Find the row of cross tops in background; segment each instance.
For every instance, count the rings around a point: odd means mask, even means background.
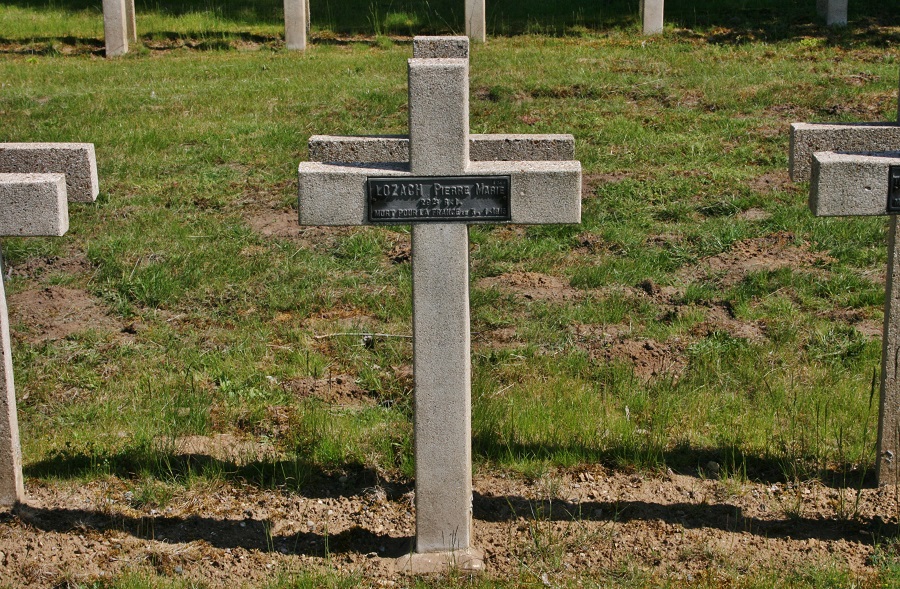
[[[134,0],[103,0],[104,30],[106,50],[106,56],[111,57],[127,54],[129,48],[129,42],[137,42],[137,35]],[[293,50],[302,50],[306,48],[310,25],[309,0],[284,0],[285,40],[287,48]],[[465,0],[465,20],[466,36],[476,42],[486,42],[486,0]],[[640,8],[643,34],[648,35],[663,33],[664,15],[664,0],[640,0]],[[816,0],[818,14],[825,19],[829,26],[847,25],[847,10],[848,0]]]

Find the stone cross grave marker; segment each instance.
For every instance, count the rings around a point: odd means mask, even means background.
[[[644,35],[662,34],[664,26],[664,0],[641,0],[642,31]]]
[[[466,34],[471,41],[484,43],[486,40],[486,0],[465,0],[465,12]]]
[[[900,239],[897,216],[900,212],[900,123],[838,124],[818,124],[794,123],[791,127],[790,150],[790,174],[794,181],[811,180],[809,204],[815,216],[857,216],[890,215],[887,276],[880,394],[879,430],[877,446],[876,472],[880,484],[897,483],[900,476],[900,339]]]
[[[569,135],[469,135],[468,37],[418,37],[414,39],[414,57],[408,61],[409,138],[392,136],[364,138],[315,136],[310,139],[310,156],[314,161],[299,164],[299,220],[301,225],[412,224],[412,248],[415,454],[416,462],[416,556],[443,560],[451,553],[459,566],[478,568],[480,562],[471,540],[472,485],[471,480],[471,381],[468,252],[468,224],[485,222],[531,224],[580,222],[581,165],[574,158],[574,140]]]
[[[284,0],[285,30],[285,40],[287,49],[301,51],[306,49],[307,42],[307,38],[310,28],[310,23],[309,0]]]
[[[68,201],[94,201],[98,193],[96,162],[93,144],[74,144],[30,143],[22,144],[0,143],[0,236],[62,236],[68,229]],[[10,506],[24,499],[24,488],[13,376],[8,314],[2,277],[0,277],[0,373],[0,507]]]
[[[137,42],[136,30],[134,0],[103,0],[102,4],[104,23],[105,53],[107,57],[114,57],[126,54],[129,50],[129,42]]]
[[[127,54],[129,50],[129,43],[137,41],[135,6],[135,0],[103,0],[102,4],[104,23],[105,53],[107,57],[114,57]],[[309,0],[284,0],[285,30],[286,45],[288,49],[299,50],[304,50],[306,46],[307,36],[309,32]]]
[[[819,16],[825,19],[828,26],[845,26],[848,22],[848,0],[816,0],[816,9]]]

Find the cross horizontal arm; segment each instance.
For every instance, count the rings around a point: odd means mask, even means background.
[[[511,224],[581,223],[581,164],[576,161],[535,161],[531,162],[470,162],[465,175],[482,176],[510,175],[510,202]],[[368,177],[412,177],[407,165],[401,164],[365,164],[347,165],[312,162],[302,162],[299,167],[299,221],[301,225],[368,225],[366,218],[366,183]]]
[[[48,174],[0,174],[0,211],[4,211],[0,218],[0,236],[60,236],[65,234],[68,229],[68,215],[65,178],[63,174],[52,173]]]
[[[0,143],[0,173],[65,173],[68,200],[78,202],[94,202],[99,192],[99,185],[94,145],[90,143]]]
[[[471,161],[568,161],[575,159],[574,138],[571,134],[470,134],[469,139],[469,156]],[[409,141],[407,137],[398,135],[368,136],[337,136],[315,135],[309,139],[309,160],[317,162],[341,162],[354,163],[377,162],[409,162]]]
[[[900,125],[893,123],[844,124],[825,124],[793,123],[790,129],[790,176],[793,181],[805,181],[810,178],[812,157],[814,153],[834,151],[849,152],[887,152],[900,148]]]
[[[815,216],[871,216],[888,214],[889,172],[890,166],[900,166],[900,152],[870,153],[861,154],[849,153],[820,152],[813,155],[809,205]]]

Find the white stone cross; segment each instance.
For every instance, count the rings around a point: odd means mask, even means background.
[[[102,0],[104,22],[105,56],[110,57],[120,56],[129,53],[129,43],[137,41],[135,6],[134,0]],[[306,46],[307,36],[309,32],[309,0],[284,0],[285,28],[285,37],[287,49],[304,50]]]
[[[848,22],[848,0],[816,0],[816,9],[819,16],[825,19],[828,26],[845,26]]]
[[[285,30],[285,38],[287,50],[306,50],[307,38],[310,28],[310,23],[309,0],[284,0]]]
[[[465,0],[465,24],[466,34],[469,39],[475,42],[485,43],[486,39],[486,8],[485,4],[486,0]]]
[[[68,215],[67,200],[94,201],[98,193],[96,162],[92,144],[20,144],[0,143],[0,236],[62,236],[68,229]],[[25,499],[12,364],[8,314],[3,281],[0,276],[0,377],[0,475],[0,507],[10,506]]]
[[[299,220],[302,225],[372,225],[368,218],[386,218],[393,223],[412,223],[412,248],[415,454],[416,468],[416,550],[418,554],[454,553],[458,565],[471,550],[471,380],[468,251],[468,224],[506,216],[502,222],[531,224],[580,222],[581,165],[573,160],[572,136],[469,135],[468,42],[467,37],[418,37],[414,39],[414,58],[409,60],[409,137],[354,138],[317,136],[310,139],[310,156],[320,162],[304,162],[299,165]],[[475,205],[477,192],[499,195],[496,204]],[[381,205],[390,202],[399,208],[385,212]],[[518,161],[498,161],[515,156]]]
[[[664,28],[664,0],[641,0],[642,31],[644,35],[654,35],[662,33]]]
[[[816,124],[796,123],[791,125],[790,166],[793,181],[811,180],[809,204],[815,216],[858,216],[891,215],[888,247],[887,294],[885,303],[880,398],[879,428],[876,464],[877,476],[880,484],[897,483],[900,476],[900,376],[900,239],[897,232],[900,209],[900,123],[852,124]]]

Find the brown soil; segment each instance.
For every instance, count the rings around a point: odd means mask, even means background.
[[[10,321],[13,328],[12,334],[31,343],[41,343],[45,341],[63,339],[74,334],[91,330],[99,332],[121,332],[124,328],[119,321],[109,315],[108,311],[102,303],[85,291],[61,286],[49,286],[27,290],[13,294],[9,298]]]
[[[857,505],[855,491],[820,486],[740,482],[690,474],[632,474],[592,466],[586,469],[550,471],[533,481],[502,473],[477,473],[474,479],[474,544],[485,551],[487,575],[504,578],[524,573],[555,587],[581,575],[628,566],[665,579],[688,581],[729,569],[750,575],[759,570],[834,564],[863,576],[870,572],[875,538],[885,525],[895,526],[898,507],[893,489],[862,489]],[[128,572],[184,579],[216,587],[259,586],[294,570],[331,570],[357,574],[369,586],[403,585],[393,560],[411,550],[415,524],[410,484],[380,479],[365,470],[326,474],[299,493],[222,483],[210,488],[182,490],[162,506],[141,500],[140,483],[112,478],[86,484],[29,484],[27,503],[0,517],[0,580],[12,587],[50,588],[100,580]],[[193,451],[210,450],[210,444],[194,438],[183,442]],[[721,469],[710,461],[706,476]]]
[[[333,245],[335,239],[349,234],[355,229],[350,227],[301,227],[298,223],[297,211],[293,209],[282,209],[260,208],[251,211],[245,215],[245,219],[252,229],[264,237],[271,237],[285,239],[292,239],[310,247],[320,245],[328,247]]]
[[[761,193],[766,194],[777,191],[788,192],[796,192],[798,189],[796,184],[791,181],[787,171],[781,172],[772,172],[764,174],[750,181],[749,186],[754,190]]]
[[[333,405],[344,406],[367,406],[374,405],[375,401],[373,394],[359,387],[354,377],[346,374],[342,375],[328,375],[324,378],[317,379],[310,377],[297,378],[283,383],[284,387],[300,398],[315,397]]]
[[[735,285],[751,272],[780,269],[786,267],[803,270],[813,269],[817,264],[827,263],[831,259],[824,254],[811,252],[805,247],[793,245],[794,235],[788,232],[778,232],[773,234],[734,243],[728,251],[702,260],[696,268],[690,269],[685,278],[694,279],[705,277],[718,278],[724,286]]]
[[[506,294],[511,294],[528,300],[551,301],[566,301],[578,299],[582,296],[583,292],[570,286],[561,278],[533,272],[510,272],[499,276],[480,279],[476,284],[480,288],[495,288]]]
[[[589,347],[592,358],[603,363],[616,362],[624,362],[632,367],[636,377],[645,382],[659,378],[669,378],[677,380],[687,365],[687,360],[684,343],[676,338],[666,342],[661,342],[651,339],[634,339],[618,336],[598,341],[599,345],[594,345]]]
[[[92,266],[86,257],[79,252],[64,256],[49,256],[32,258],[22,263],[11,266],[8,270],[9,275],[15,277],[39,279],[46,276],[81,274],[92,272]]]

